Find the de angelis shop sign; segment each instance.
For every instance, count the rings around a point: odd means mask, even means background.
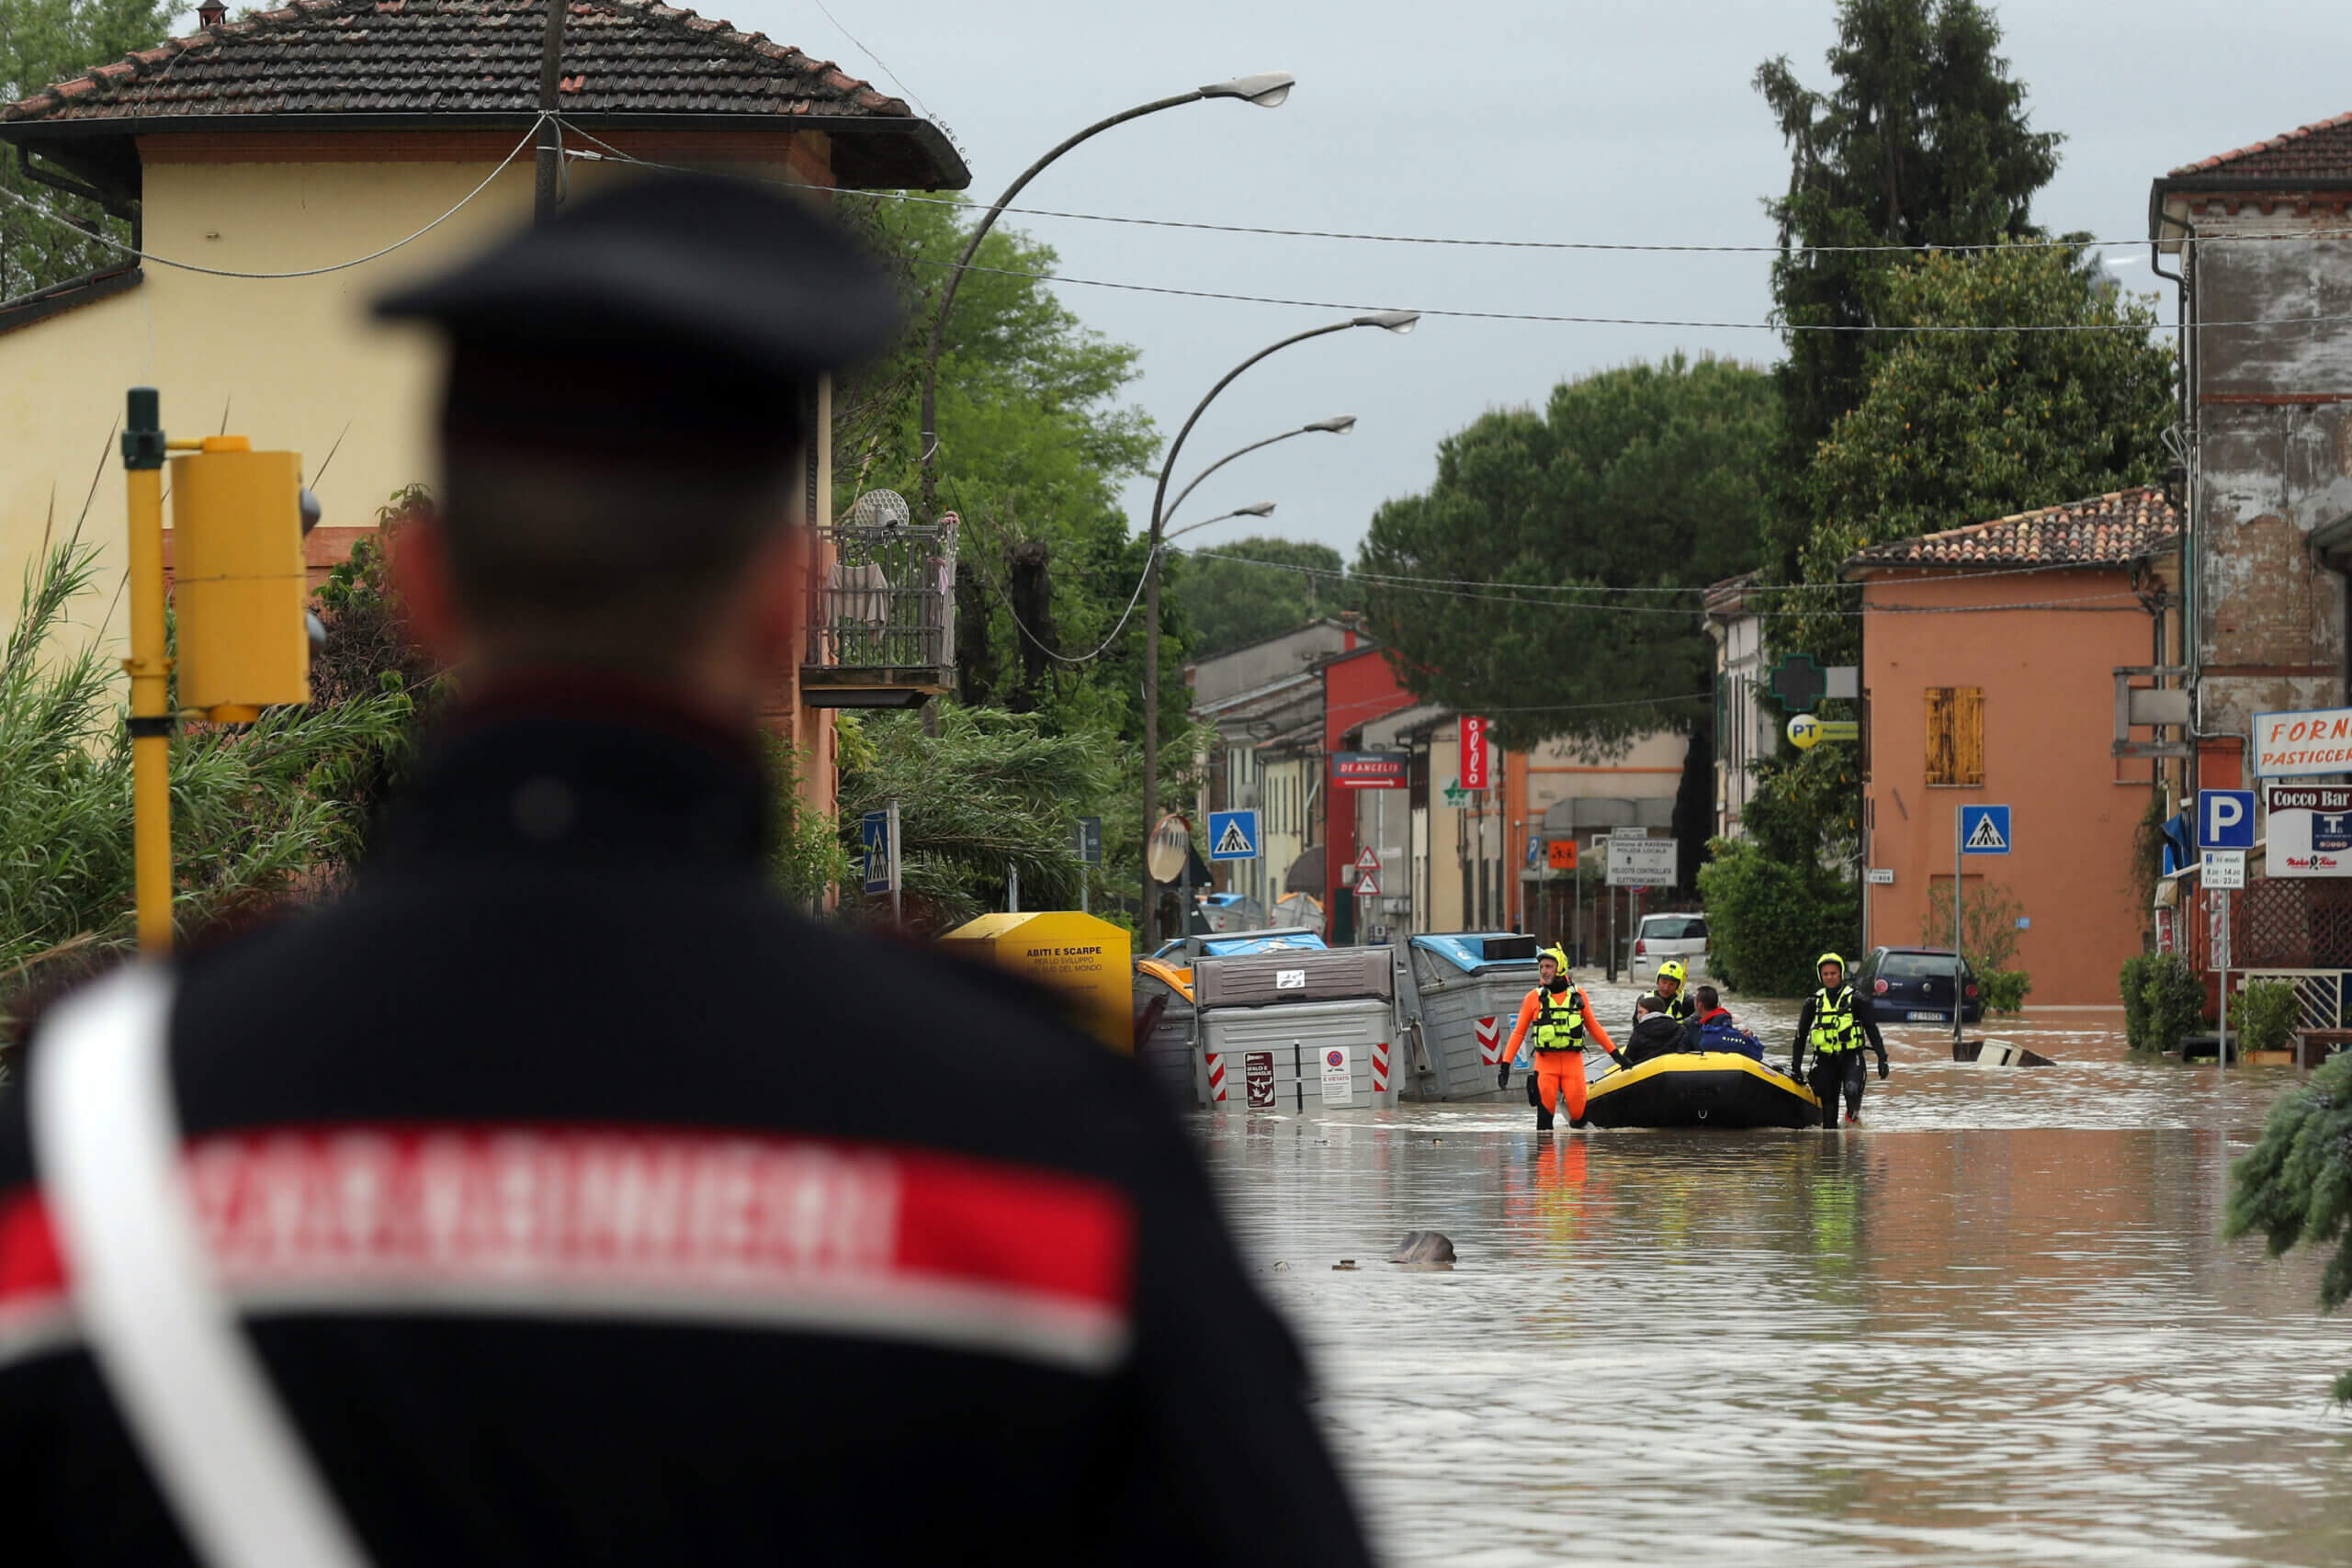
[[[1403,752],[1384,751],[1332,752],[1330,761],[1330,780],[1334,788],[1405,788],[1408,785],[1409,754]]]

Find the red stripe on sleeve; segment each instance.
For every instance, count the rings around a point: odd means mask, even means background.
[[[27,1188],[0,1198],[0,1309],[25,1306],[63,1294],[66,1272],[52,1226],[39,1190]]]
[[[1132,1300],[1136,1221],[1131,1205],[1118,1189],[1086,1179],[903,1149],[897,1268],[904,1271],[1030,1289],[1125,1313]]]

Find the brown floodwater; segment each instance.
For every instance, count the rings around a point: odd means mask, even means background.
[[[1388,1562],[1469,1567],[1558,1562],[2332,1564],[2352,1561],[2352,1420],[2328,1404],[2329,1382],[2352,1362],[2352,1324],[2315,1316],[2316,1258],[2266,1259],[2258,1243],[2218,1239],[2226,1161],[2243,1152],[2293,1071],[2130,1061],[2104,1015],[2054,1014],[1988,1029],[2059,1060],[2052,1069],[1984,1069],[1951,1062],[1948,1034],[1890,1030],[1894,1078],[1871,1082],[1861,1128],[1840,1133],[1535,1132],[1514,1077],[1512,1102],[1199,1119],[1207,1156],[1256,1275],[1310,1348],[1322,1415]],[[1408,1229],[1444,1231],[1461,1255],[1450,1271],[1408,1271],[1380,1261]],[[1739,1009],[1783,1060],[1792,1009]],[[1605,1017],[1630,1010],[1630,991],[1593,987]]]

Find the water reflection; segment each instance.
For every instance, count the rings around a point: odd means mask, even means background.
[[[1634,1562],[2331,1563],[2352,1558],[2352,1424],[2325,1409],[2328,1380],[2352,1359],[2352,1326],[2312,1315],[2316,1267],[2214,1240],[2222,1171],[2292,1073],[2132,1063],[2105,1030],[2060,1022],[1999,1031],[2062,1061],[2052,1069],[2005,1071],[1955,1066],[1933,1032],[1893,1032],[1895,1077],[1871,1086],[1860,1133],[1536,1134],[1519,1103],[1228,1119],[1199,1125],[1223,1192],[1262,1278],[1316,1351],[1329,1419],[1394,1562],[1462,1564]],[[1407,1272],[1378,1261],[1408,1229],[1446,1231],[1461,1251],[1452,1272]],[[1764,1032],[1777,1049],[1788,1025],[1767,1015]]]

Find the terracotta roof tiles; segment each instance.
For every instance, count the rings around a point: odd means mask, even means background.
[[[2158,488],[2139,487],[1991,521],[1876,546],[1859,552],[1849,560],[1849,569],[1875,567],[2118,565],[2158,552],[2180,531],[2179,513]]]
[[[2283,183],[2352,183],[2352,112],[2297,128],[2277,136],[2173,169],[2167,178],[2190,180],[2207,175],[2260,179],[2277,178]]]
[[[0,123],[354,113],[526,114],[536,111],[545,0],[297,0],[290,6],[223,24],[133,53],[0,107]],[[571,0],[564,39],[565,109],[573,114],[821,115],[912,118],[910,107],[826,62],[719,20],[648,0]]]

